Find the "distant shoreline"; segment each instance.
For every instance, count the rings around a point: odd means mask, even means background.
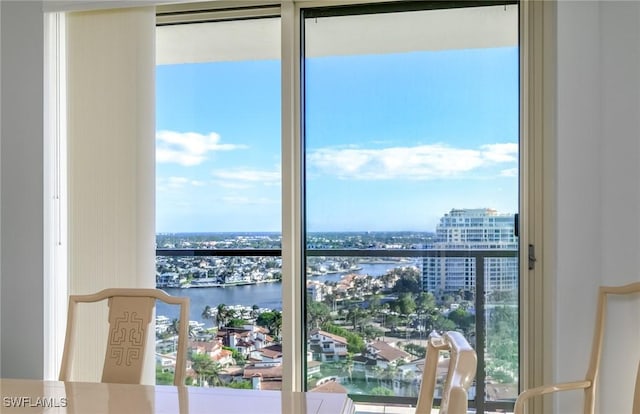
[[[262,284],[267,283],[277,283],[282,281],[278,280],[272,279],[274,280],[253,281],[249,282],[238,282],[220,283],[208,282],[182,285],[178,286],[168,286],[156,285],[157,288],[171,288],[180,289],[203,288],[211,288],[209,287],[217,288],[221,288],[241,286],[254,285]]]

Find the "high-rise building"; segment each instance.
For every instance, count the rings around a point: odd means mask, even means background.
[[[517,251],[518,243],[514,230],[514,215],[500,213],[493,209],[484,208],[480,209],[453,209],[442,217],[436,229],[436,241],[428,247],[432,250],[453,250],[470,251],[469,257],[449,257],[445,254],[437,257],[424,257],[422,277],[423,290],[432,292],[438,296],[445,293],[464,292],[474,293],[476,284],[476,257],[472,250],[506,250]],[[504,291],[517,289],[518,277],[518,257],[484,257],[484,274],[487,291]]]

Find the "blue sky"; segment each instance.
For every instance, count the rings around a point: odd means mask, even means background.
[[[492,207],[506,213],[517,212],[518,72],[517,47],[312,58],[306,61],[306,106],[307,222],[309,231],[433,230],[440,217],[452,208]],[[280,67],[278,61],[247,61],[157,66],[157,232],[216,231],[281,231],[280,143]]]

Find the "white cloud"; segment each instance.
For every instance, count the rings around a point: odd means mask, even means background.
[[[188,186],[201,187],[206,185],[206,183],[202,181],[198,180],[193,180],[185,177],[177,176],[172,176],[168,177],[158,177],[158,189],[162,191],[166,191],[170,189],[181,189]]]
[[[503,143],[499,144],[491,144],[482,146],[483,152],[483,157],[489,162],[499,163],[504,162],[517,162],[518,150],[518,145],[515,143]]]
[[[213,176],[220,180],[230,184],[227,185],[238,185],[238,183],[250,183],[279,184],[281,179],[281,174],[279,170],[263,170],[241,169],[236,169],[232,170],[216,170],[212,172]]]
[[[308,154],[307,161],[314,172],[336,176],[343,179],[379,180],[388,179],[401,179],[420,180],[459,177],[473,170],[498,164],[517,162],[517,144],[509,143],[505,144],[494,144],[482,146],[480,150],[460,148],[455,148],[442,144],[423,145],[411,147],[395,147],[379,149],[333,148],[323,148]]]
[[[180,177],[172,176],[167,178],[167,185],[171,187],[182,187],[188,183],[189,179],[185,177]]]
[[[500,176],[505,177],[517,177],[518,175],[518,168],[510,168],[512,169],[507,169],[503,170],[500,172]]]
[[[192,166],[200,164],[207,159],[207,154],[211,152],[220,151],[226,151],[247,148],[243,145],[225,144],[220,144],[220,136],[216,133],[211,133],[207,135],[191,132],[158,131],[156,135],[156,161],[160,163],[176,163],[185,166]]]
[[[219,180],[215,180],[211,183],[215,186],[230,189],[242,190],[251,188],[251,185],[247,184],[248,183],[234,182]]]
[[[222,201],[226,204],[247,205],[276,205],[280,203],[280,201],[266,198],[262,197],[256,197],[234,196],[226,196],[222,197]]]

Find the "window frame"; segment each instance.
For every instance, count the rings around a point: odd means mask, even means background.
[[[525,248],[520,249],[520,299],[521,318],[520,387],[524,389],[548,381],[552,375],[553,310],[552,289],[554,280],[555,248],[553,224],[555,220],[554,196],[555,150],[555,70],[556,2],[539,2],[531,0],[520,0],[521,98],[521,155],[520,234],[521,246],[535,245],[538,255],[535,269],[528,269],[528,253]],[[282,149],[283,221],[282,235],[283,281],[283,335],[291,339],[284,354],[283,369],[283,389],[288,392],[303,391],[306,380],[303,374],[303,322],[300,313],[305,290],[301,280],[296,275],[303,268],[302,207],[302,187],[300,173],[302,169],[300,75],[300,11],[305,8],[389,2],[388,0],[339,0],[227,1],[157,5],[157,11],[183,8],[218,10],[236,8],[279,7],[281,20],[282,69]],[[45,296],[45,312],[52,314],[67,303],[65,294],[51,290]],[[66,286],[67,279],[66,271],[55,270],[55,259],[45,275],[45,283]],[[45,7],[45,15],[77,9],[103,9],[111,7],[102,2],[93,5]],[[56,361],[56,335],[51,335],[45,345],[45,361]],[[57,101],[48,109],[47,114],[64,107],[64,102]],[[50,321],[46,324],[52,331],[64,332],[56,327],[61,324]],[[61,225],[54,216],[49,233],[56,233],[51,228]],[[45,62],[46,67],[57,66],[50,56]],[[57,173],[65,166],[56,164],[51,173]],[[53,247],[45,240],[45,251],[52,251]],[[291,396],[288,404],[295,408],[295,399]],[[541,405],[532,412],[543,412]],[[122,7],[136,6],[135,1]],[[49,41],[56,34],[48,33]],[[53,79],[52,84],[61,80]],[[62,258],[64,253],[57,252]]]
[[[445,2],[426,1],[416,6],[415,2],[374,0],[290,0],[279,2],[281,25],[282,107],[282,191],[283,329],[283,336],[290,339],[290,352],[285,353],[283,363],[283,389],[299,392],[304,390],[306,382],[304,372],[305,348],[303,332],[304,318],[296,310],[304,307],[305,288],[302,279],[295,276],[304,270],[303,183],[303,119],[301,47],[302,43],[301,22],[303,10],[383,3],[390,10],[418,8],[468,7],[470,2],[459,1]],[[541,234],[540,215],[531,215],[528,211],[540,211],[540,198],[528,193],[533,182],[539,190],[542,179],[539,154],[542,137],[537,133],[541,122],[540,61],[532,58],[540,56],[539,44],[542,40],[542,28],[549,33],[551,7],[543,7],[534,1],[520,1],[521,123],[521,187],[519,220],[527,226],[521,225],[521,246],[533,245],[530,233]],[[537,382],[535,373],[541,372],[542,361],[529,357],[530,350],[541,349],[539,337],[529,334],[531,321],[542,321],[540,287],[536,284],[526,284],[523,275],[527,273],[539,274],[542,266],[532,271],[524,267],[527,259],[524,249],[520,249],[521,339],[521,388],[532,382]],[[227,18],[257,18],[275,13],[276,3],[265,1],[247,1],[239,2],[221,1],[188,4],[158,6],[158,13],[164,20],[171,11],[179,13],[188,21],[198,21],[202,18],[211,19],[212,15],[198,15],[198,10],[207,10],[214,14],[221,13]],[[494,5],[500,2],[490,1],[473,2],[478,5]],[[549,116],[550,112],[546,108],[545,115]],[[548,127],[545,136],[550,136]]]
[[[297,16],[302,23],[305,18],[343,16],[371,13],[399,12],[488,6],[502,5],[506,2],[484,1],[455,1],[439,2],[427,1],[417,2],[395,1],[382,4],[355,2],[334,2],[331,6],[324,3],[314,2],[315,7],[311,7],[308,3],[298,8]],[[412,397],[361,396],[354,396],[356,402],[380,404],[388,403],[397,404],[410,404],[415,403]],[[488,402],[483,398],[478,398],[469,401],[469,406],[483,412],[487,410],[497,410],[512,409],[513,402],[494,401]],[[480,304],[480,308],[484,309],[483,285],[487,283],[484,274],[484,264],[486,260],[491,261],[494,256],[482,257],[476,257],[478,273],[476,277],[480,282],[476,288],[476,303]],[[302,86],[298,94],[302,102],[297,110],[304,123],[304,90]],[[521,111],[519,146],[520,155],[524,151],[525,141],[522,131],[522,113]],[[522,286],[523,279],[521,254],[517,253],[519,267],[519,286]],[[522,33],[522,5],[517,0],[506,3],[519,5],[520,20],[518,24]],[[486,323],[483,312],[476,317],[476,323],[486,328]],[[482,386],[477,388],[479,394],[484,394],[484,375],[476,374],[482,382]],[[478,349],[479,360],[484,371],[484,349]],[[483,331],[478,335],[478,339],[486,348],[486,338]],[[520,33],[518,41],[520,54],[522,60],[522,34]],[[520,87],[520,104],[524,98],[524,89],[521,82]],[[307,258],[307,247],[302,245],[303,261]],[[304,232],[304,200],[302,200],[302,226]],[[522,253],[524,242],[520,237],[518,251]],[[301,52],[296,62],[304,62],[304,52]],[[519,317],[522,318],[522,302],[519,297]],[[522,337],[522,324],[519,320],[519,343]],[[300,78],[304,79],[304,64],[299,70]],[[306,295],[303,295],[302,309],[306,309]],[[300,175],[304,177],[304,154],[301,163],[303,169]],[[304,151],[304,136],[300,137],[302,151]],[[522,380],[518,380],[519,392],[523,389]],[[522,360],[522,346],[520,346],[520,356],[519,367]],[[522,198],[520,193],[519,197],[520,211],[522,207]],[[331,252],[327,250],[322,254],[330,256]],[[303,51],[303,45],[295,50]],[[301,23],[300,34],[304,36]],[[305,330],[306,324],[302,323],[302,330]],[[301,134],[304,134],[304,125],[302,125]],[[522,154],[519,167],[522,168]],[[521,213],[515,217],[524,217]],[[299,42],[303,44],[303,38]],[[382,252],[378,255],[384,256]]]

